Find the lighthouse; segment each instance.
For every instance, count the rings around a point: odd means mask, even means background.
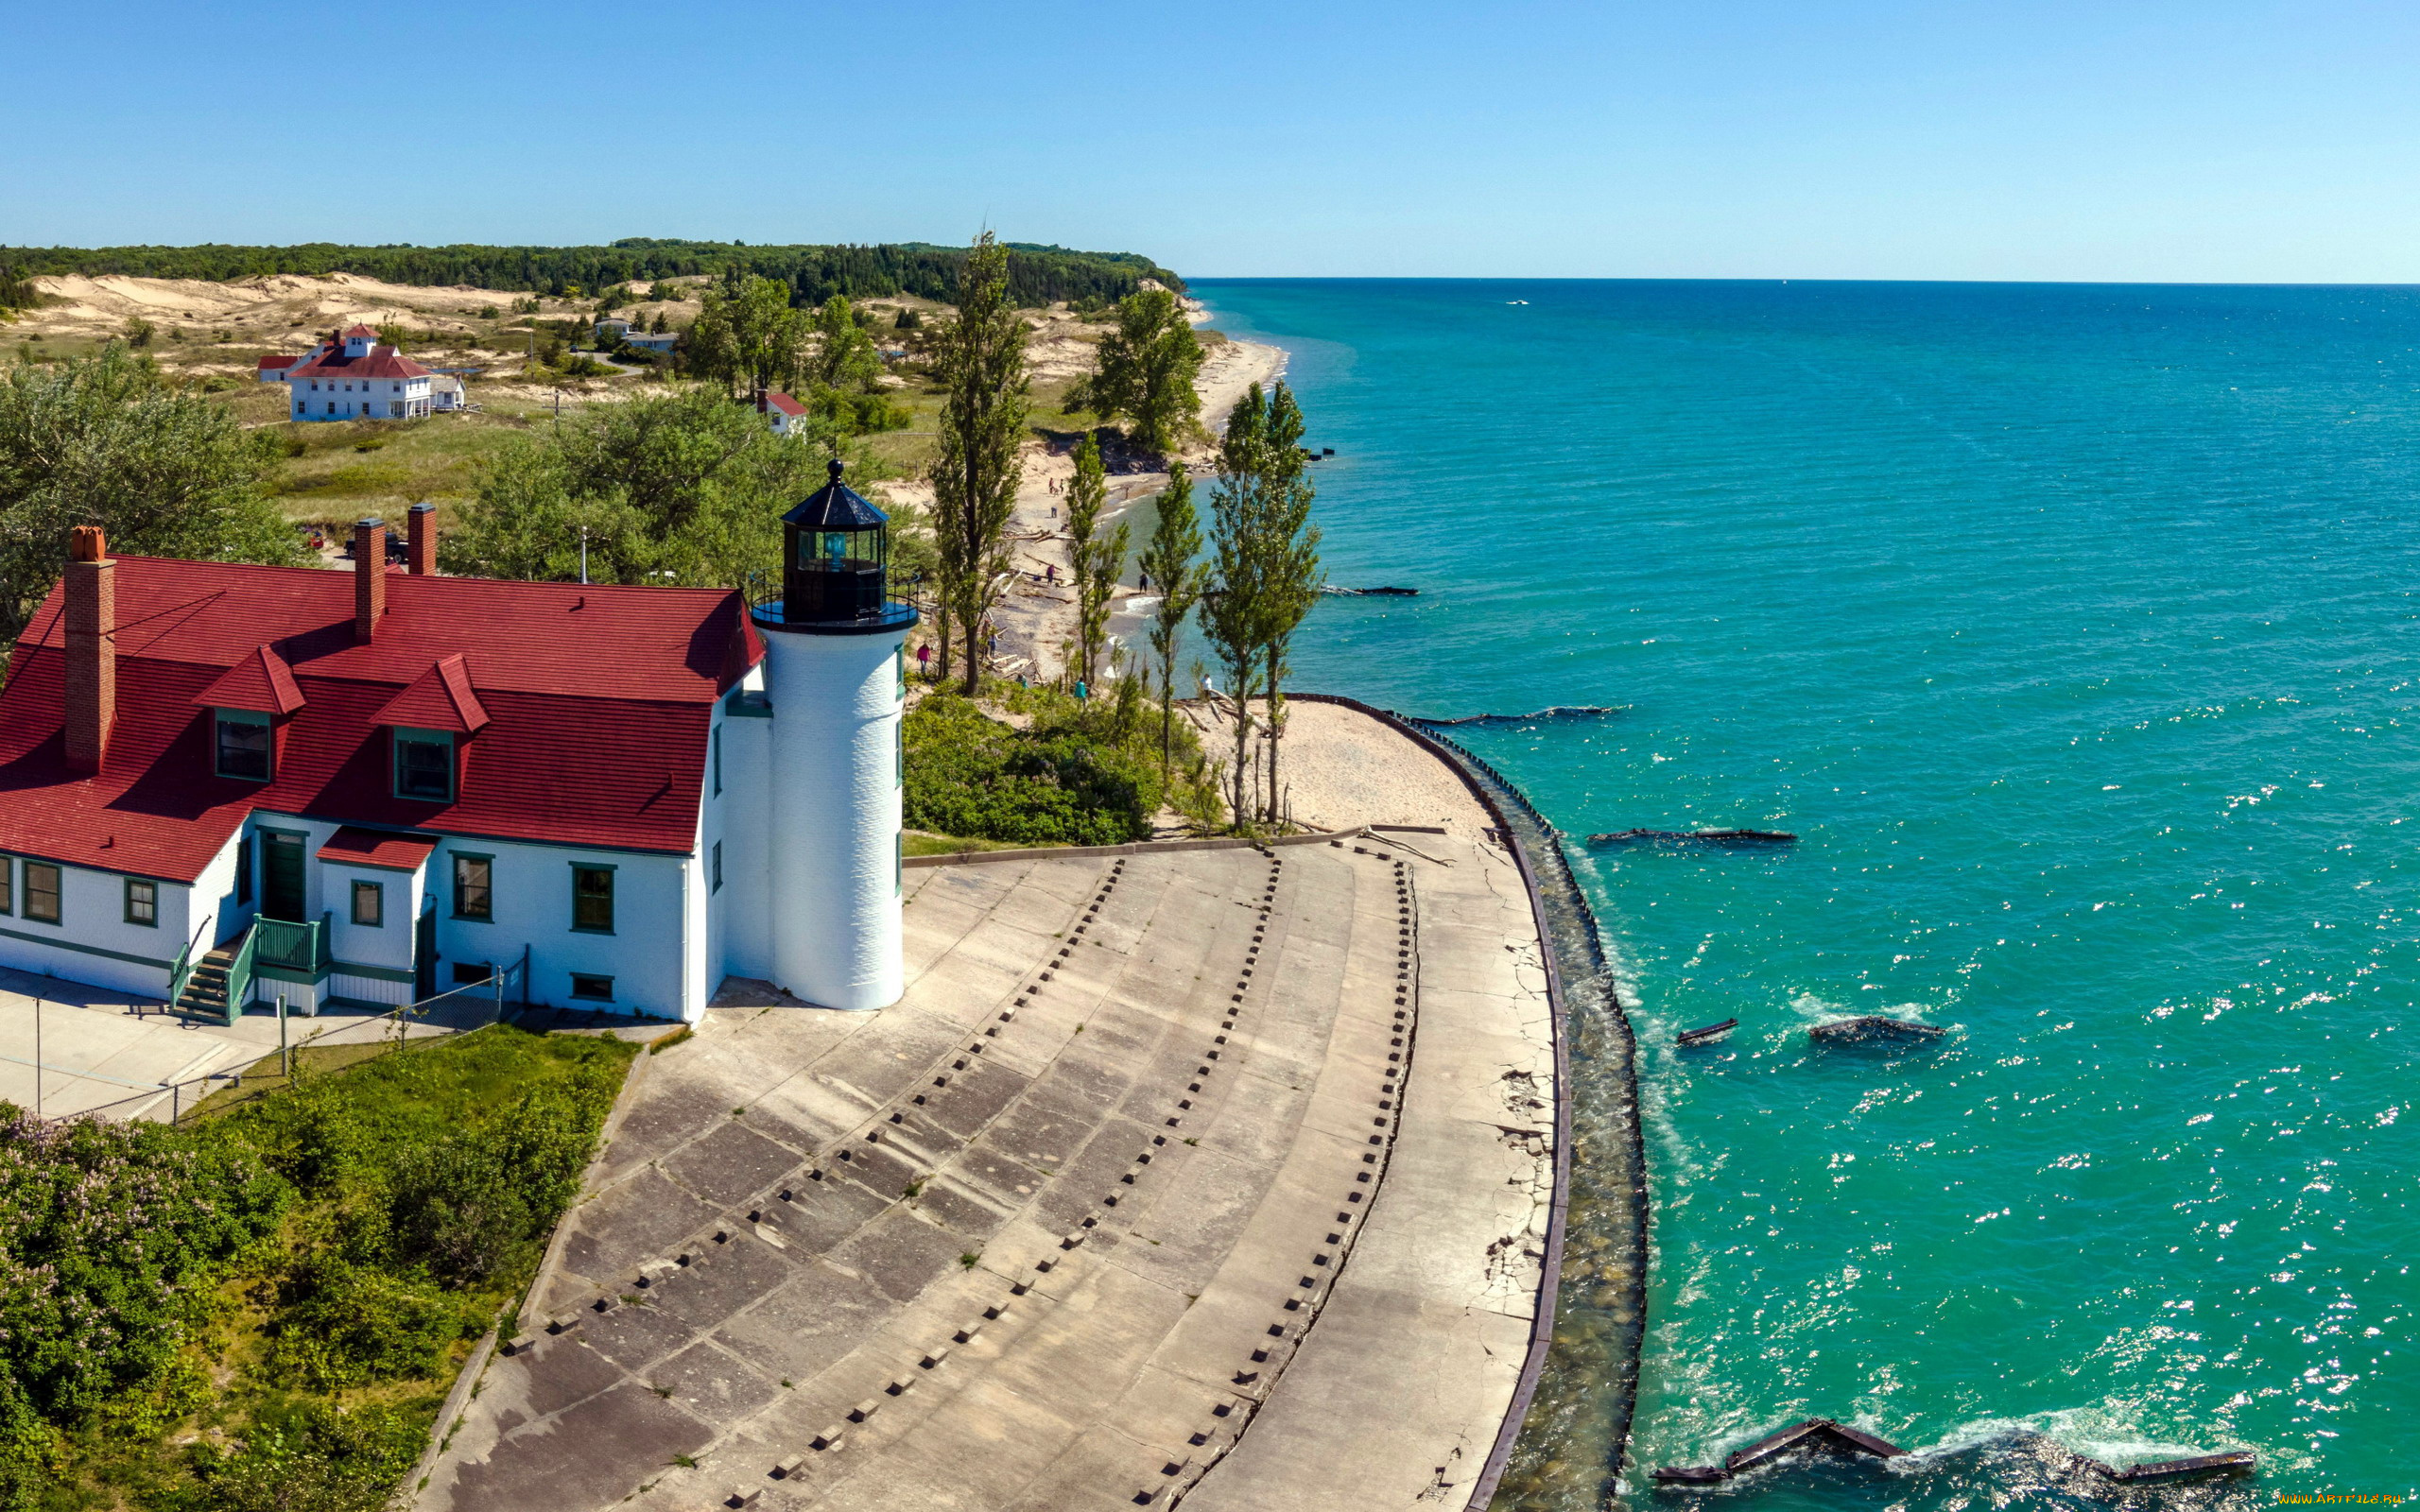
[[[905,637],[918,620],[913,606],[888,596],[888,517],[842,481],[843,464],[835,459],[826,485],[784,516],[784,593],[752,611],[767,649],[764,682],[770,713],[767,792],[769,956],[777,986],[805,1002],[840,1009],[877,1009],[896,1002],[904,990],[903,936]]]

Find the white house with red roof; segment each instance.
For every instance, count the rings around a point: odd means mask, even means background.
[[[374,329],[357,324],[320,344],[284,372],[291,392],[291,417],[297,421],[421,419],[431,412],[431,370],[399,353],[395,347],[379,343]]]
[[[78,527],[67,570],[17,644],[0,696],[0,964],[172,1002],[184,1012],[226,1018],[283,995],[300,1012],[332,1002],[405,1005],[502,971],[516,1001],[695,1021],[726,976],[768,979],[808,1003],[847,1009],[885,1006],[901,993],[903,642],[915,611],[888,598],[884,517],[833,480],[786,517],[784,594],[753,609],[735,591],[505,581],[437,575],[433,510],[413,508],[406,569],[389,567],[381,521],[355,524],[352,572],[111,556],[97,528]]]
[[[758,388],[754,395],[756,406],[768,419],[771,429],[776,435],[789,437],[802,431],[808,412],[803,404],[785,392]]]
[[[306,357],[285,354],[267,354],[257,359],[257,379],[262,382],[285,382],[292,369],[305,361]]]

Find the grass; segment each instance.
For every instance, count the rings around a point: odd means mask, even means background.
[[[1021,848],[1010,843],[977,838],[944,835],[908,829],[905,834],[906,855],[910,856],[946,855],[1013,849]]]
[[[300,1049],[292,1053],[297,1074],[292,1079],[284,1074],[280,1056],[272,1054],[244,1069],[233,1083],[212,1093],[183,1111],[179,1122],[188,1123],[218,1115],[292,1085],[294,1081],[340,1071],[391,1051],[391,1040]]]
[[[310,1391],[278,1368],[276,1326],[282,1288],[347,1225],[360,1225],[377,1209],[377,1177],[359,1174],[397,1151],[417,1149],[480,1124],[527,1091],[573,1090],[578,1117],[592,1137],[639,1047],[608,1037],[540,1036],[500,1024],[449,1040],[419,1041],[397,1053],[383,1046],[345,1046],[300,1052],[298,1071],[326,1110],[302,1128],[342,1128],[335,1145],[365,1152],[371,1163],[295,1200],[278,1230],[233,1262],[212,1294],[196,1300],[199,1318],[166,1379],[71,1437],[67,1473],[38,1502],[43,1512],[118,1507],[182,1512],[237,1506],[195,1479],[191,1456],[333,1410],[353,1423],[377,1423],[389,1461],[405,1463],[424,1441],[479,1332],[510,1310],[536,1273],[543,1237],[481,1282],[449,1292],[464,1323],[432,1372],[333,1390]],[[287,1089],[273,1055],[248,1070],[244,1085],[208,1099],[182,1127],[192,1138],[257,1142],[292,1138],[279,1113]]]
[[[470,497],[475,490],[477,464],[528,426],[516,415],[457,413],[412,421],[285,422],[278,426],[290,454],[272,485],[290,517],[299,524],[339,526],[366,513],[384,513],[393,521],[411,504],[424,500],[441,505],[441,524],[449,524],[445,505]]]

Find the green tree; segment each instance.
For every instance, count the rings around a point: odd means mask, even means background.
[[[440,555],[448,572],[573,582],[579,579],[584,533],[591,581],[743,587],[779,573],[780,512],[821,484],[823,461],[836,451],[837,438],[827,434],[810,446],[771,435],[756,413],[706,391],[695,390],[596,407],[560,429],[518,438],[486,464],[458,526],[442,537]]]
[[[1112,422],[1125,421],[1130,438],[1140,447],[1163,455],[1184,442],[1199,427],[1200,396],[1195,384],[1203,354],[1179,299],[1166,288],[1140,289],[1118,305],[1118,328],[1100,342],[1096,372],[1068,396],[1068,407],[1086,409]]]
[[[1078,610],[1077,662],[1072,671],[1089,686],[1098,684],[1106,636],[1110,602],[1128,552],[1130,529],[1123,521],[1105,535],[1098,531],[1099,515],[1106,499],[1106,474],[1096,438],[1087,434],[1076,449],[1067,507],[1071,574]]]
[[[1288,387],[1280,381],[1271,391],[1260,431],[1260,458],[1264,471],[1259,490],[1260,620],[1270,721],[1268,816],[1273,824],[1281,814],[1279,756],[1285,726],[1284,680],[1290,672],[1290,639],[1317,601],[1322,580],[1318,551],[1322,532],[1308,522],[1314,493],[1301,439],[1304,432],[1302,415]]]
[[[1205,589],[1202,606],[1203,629],[1228,680],[1236,710],[1235,756],[1229,772],[1234,785],[1230,808],[1239,830],[1248,827],[1253,810],[1248,799],[1249,740],[1253,722],[1250,705],[1262,673],[1262,562],[1257,551],[1259,476],[1254,465],[1266,406],[1260,387],[1254,383],[1229,416],[1221,448],[1221,472],[1212,493],[1212,585]]]
[[[155,327],[151,321],[136,317],[128,318],[124,327],[124,338],[129,346],[139,349],[150,345],[155,333]]]
[[[293,563],[301,560],[298,538],[265,489],[283,454],[271,431],[244,432],[227,407],[165,385],[150,361],[113,343],[96,355],[46,367],[19,366],[0,377],[0,644],[13,642],[63,568],[71,525],[100,524],[113,551],[233,561]]]
[[[690,334],[689,367],[696,376],[724,385],[728,393],[737,397],[759,387],[775,387],[793,381],[804,368],[808,324],[804,313],[791,307],[788,284],[770,278],[745,277],[706,294],[700,315]]]
[[[817,344],[806,365],[807,380],[814,386],[850,392],[870,393],[876,389],[884,371],[875,342],[846,298],[836,293],[816,311],[810,326]]]
[[[977,239],[961,271],[957,296],[958,317],[942,339],[938,369],[947,394],[941,419],[940,453],[932,471],[941,593],[951,627],[963,639],[965,692],[971,696],[979,689],[982,624],[1005,585],[1009,565],[1004,537],[1023,471],[1019,455],[1029,402],[1026,324],[1009,300],[1009,251],[987,231]]]
[[[1200,599],[1206,568],[1196,561],[1203,544],[1196,508],[1192,500],[1192,482],[1184,463],[1171,464],[1168,483],[1160,495],[1154,530],[1140,558],[1140,569],[1160,595],[1148,633],[1152,653],[1157,662],[1161,712],[1161,751],[1163,784],[1167,786],[1173,751],[1174,669],[1184,622]]]
[[[1263,816],[1274,823],[1281,814],[1277,747],[1284,713],[1282,687],[1292,635],[1315,601],[1321,582],[1318,553],[1321,532],[1307,522],[1313,494],[1300,444],[1303,424],[1298,407],[1284,384],[1266,396],[1255,383],[1230,416],[1221,447],[1219,480],[1213,498],[1217,587],[1206,594],[1205,629],[1231,679],[1238,706],[1235,781],[1237,820],[1249,811],[1245,770],[1252,695],[1265,690],[1269,697],[1270,755]]]

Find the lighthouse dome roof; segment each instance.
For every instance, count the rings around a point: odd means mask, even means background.
[[[880,509],[847,486],[841,480],[844,464],[837,458],[829,461],[829,482],[783,516],[784,523],[806,530],[858,530],[887,524],[887,517]]]

